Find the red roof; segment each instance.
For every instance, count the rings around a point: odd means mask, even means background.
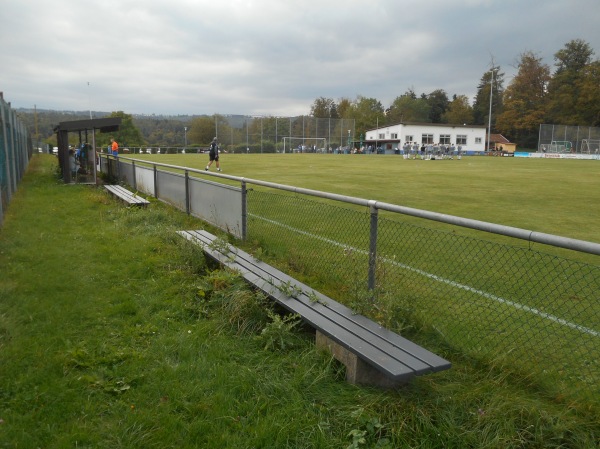
[[[511,143],[510,141],[500,134],[490,134],[490,142],[495,143],[502,144],[506,144]]]

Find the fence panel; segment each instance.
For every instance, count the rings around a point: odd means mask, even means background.
[[[218,183],[196,178],[189,178],[189,213],[204,220],[209,223],[222,229],[239,238],[243,238],[242,231],[243,227],[242,220],[242,192],[240,188],[228,186]]]
[[[135,170],[136,184],[135,184],[138,191],[142,192],[148,195],[154,195],[155,190],[154,175],[154,170],[148,167],[144,167],[136,166]]]
[[[2,92],[0,92],[0,225],[2,224],[5,212],[13,196],[17,189],[18,184],[24,175],[28,167],[29,161],[33,154],[32,140],[29,132],[24,124],[17,117],[16,111],[11,108],[10,103],[5,102]]]

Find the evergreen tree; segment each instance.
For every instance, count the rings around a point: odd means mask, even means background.
[[[594,52],[588,43],[580,39],[576,39],[569,42],[554,55],[556,70],[548,86],[549,97],[548,114],[548,121],[559,124],[570,125],[579,125],[581,120],[581,114],[586,112],[578,109],[578,105],[585,100],[580,100],[581,90],[584,83],[585,69],[592,61]]]
[[[491,70],[484,72],[478,86],[478,90],[475,98],[473,107],[474,119],[474,124],[479,125],[489,125],[490,95],[490,89],[492,89],[492,128],[494,128],[495,122],[495,117],[502,112],[502,98],[504,89],[503,85],[504,81],[504,73],[500,71],[500,67],[494,65]]]
[[[446,92],[442,89],[437,89],[432,92],[426,96],[426,100],[429,107],[429,121],[433,123],[443,123],[443,115],[447,110],[449,106],[449,100]]]

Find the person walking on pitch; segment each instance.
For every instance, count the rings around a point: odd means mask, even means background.
[[[219,152],[217,140],[217,137],[214,137],[212,142],[211,143],[209,153],[209,162],[205,169],[207,172],[214,161],[215,162],[216,162],[217,171],[221,171],[220,167],[219,158]]]

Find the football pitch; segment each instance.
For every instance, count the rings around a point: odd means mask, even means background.
[[[600,160],[567,160],[472,156],[449,160],[405,160],[399,155],[238,154],[221,154],[221,165],[225,174],[357,197],[551,234],[600,243]],[[137,158],[203,170],[208,160],[208,154],[176,154],[172,155],[134,155]]]

